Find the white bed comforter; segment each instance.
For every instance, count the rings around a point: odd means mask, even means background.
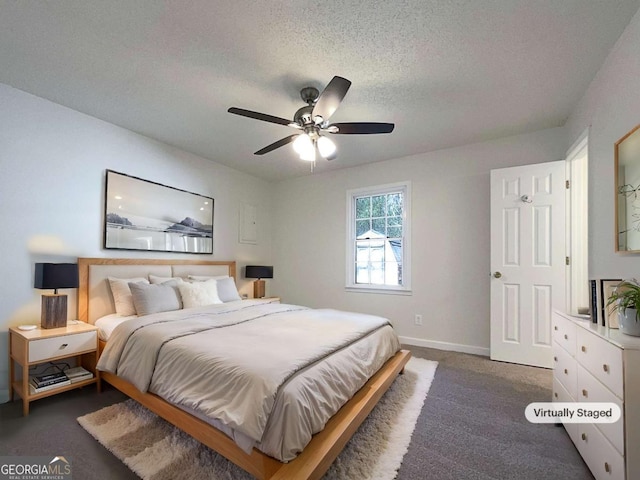
[[[144,392],[150,389],[168,401],[209,419],[215,420],[259,443],[262,439],[279,390],[293,375],[388,324],[388,320],[380,317],[324,309],[316,310],[290,305],[244,301],[144,316],[124,323],[115,329],[98,363],[98,369],[117,374]]]

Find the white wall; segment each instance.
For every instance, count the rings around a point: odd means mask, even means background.
[[[274,279],[270,281],[274,294],[283,295],[283,301],[315,307],[330,307],[377,314],[390,318],[403,340],[416,344],[437,346],[488,355],[489,337],[490,169],[564,159],[567,138],[562,127],[498,140],[284,181],[277,184],[274,194]],[[346,193],[348,189],[405,181],[412,181],[412,296],[345,292]],[[414,325],[414,314],[423,314],[423,326]]]
[[[0,236],[2,275],[0,310],[0,402],[5,401],[8,387],[8,326],[40,322],[40,291],[33,289],[33,271],[35,262],[75,261],[80,256],[124,257],[237,259],[239,278],[246,263],[271,262],[271,202],[272,184],[213,162],[181,151],[148,138],[4,85],[0,84],[0,224],[4,233]],[[107,168],[215,198],[214,256],[107,250],[102,249],[104,178]],[[241,201],[253,204],[258,208],[258,245],[238,244],[238,220]],[[69,290],[70,319],[76,315],[75,291]],[[252,294],[251,284],[240,278],[238,283],[242,292]]]
[[[586,128],[590,127],[589,140],[589,270],[591,278],[640,278],[640,255],[615,254],[614,210],[615,206],[614,177],[614,143],[640,123],[640,12],[637,12],[625,30],[566,124],[569,143],[573,142]]]

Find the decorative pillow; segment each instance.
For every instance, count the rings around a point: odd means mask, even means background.
[[[215,276],[204,276],[192,275],[188,275],[188,279],[190,280],[202,282],[203,281],[214,280],[218,280],[226,278],[231,278],[227,275]]]
[[[220,299],[224,303],[232,301],[241,300],[241,298],[237,290],[237,288],[233,278],[229,277],[226,277],[221,279],[216,280],[217,288],[217,292]]]
[[[179,290],[183,301],[184,308],[189,308],[215,304],[219,304],[223,303],[220,299],[217,292],[217,285],[215,280],[209,280],[209,281],[190,283],[185,282],[177,286]]]
[[[121,316],[125,316],[136,315],[136,311],[129,286],[129,283],[149,283],[146,278],[141,278],[121,279],[112,277],[108,277],[108,280],[114,300],[116,313]]]
[[[165,283],[171,281],[175,281],[177,284],[185,282],[184,281],[181,277],[166,277],[156,276],[151,274],[150,273],[149,278],[151,284],[160,284]]]
[[[129,286],[136,311],[139,316],[160,312],[177,310],[182,308],[181,298],[177,288],[179,282],[173,281],[170,281],[160,284],[130,283]]]

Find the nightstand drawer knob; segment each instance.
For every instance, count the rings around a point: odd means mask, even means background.
[[[566,340],[568,340],[568,336],[566,333],[564,336],[565,341]]]
[[[604,466],[605,470],[605,472],[609,473],[610,471],[610,467],[608,463],[609,462],[605,462]]]
[[[586,352],[586,347],[584,346],[582,346],[581,349],[582,352]]]
[[[564,369],[564,373],[567,374],[568,374],[568,370],[566,369]]]
[[[583,441],[586,441],[587,439],[587,435],[584,433],[582,433],[581,437]]]
[[[604,372],[607,372],[608,374],[609,370],[609,366],[607,364],[603,364],[603,368]]]
[[[586,389],[584,389],[582,390],[582,394],[584,397],[588,397],[588,393]]]
[[[63,349],[67,347],[68,345],[69,344],[65,343],[61,345],[60,348],[61,349]]]
[[[554,330],[557,331],[558,329],[558,327],[556,326],[554,326]]]
[[[557,362],[558,360],[557,356],[554,356],[554,361]]]

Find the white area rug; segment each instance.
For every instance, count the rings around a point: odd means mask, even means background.
[[[211,480],[247,480],[253,477],[132,400],[128,400],[78,418],[79,424],[139,476],[146,480],[206,479]],[[409,445],[414,428],[436,370],[437,362],[412,357],[406,367],[404,375],[399,376],[335,461],[324,478],[340,480],[394,480]]]

